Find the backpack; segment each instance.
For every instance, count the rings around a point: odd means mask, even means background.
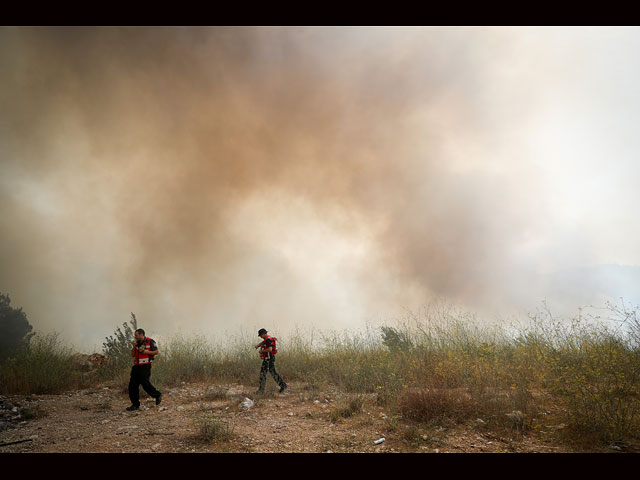
[[[274,355],[277,353],[277,338],[275,337],[268,337],[263,341],[265,347],[266,345],[266,340],[271,338],[272,342],[272,350],[270,353]],[[265,352],[267,353],[261,354],[261,357],[264,361],[264,359],[269,358],[269,352]]]

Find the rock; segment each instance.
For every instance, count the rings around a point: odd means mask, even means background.
[[[316,404],[320,404],[320,401],[318,400],[314,400],[314,402],[312,403]]]
[[[621,450],[623,449],[620,446],[616,445],[610,445],[608,448],[612,450],[622,451]]]
[[[439,453],[439,449],[437,447],[435,450],[435,453]]]
[[[80,354],[76,354],[72,357],[72,361],[75,366],[80,369],[87,371],[99,368],[100,367],[109,363],[109,359],[105,356],[99,353],[95,353],[90,355]]]
[[[155,444],[150,448],[155,451],[156,450],[161,447],[161,443],[157,443]]]
[[[487,423],[483,420],[484,419],[478,418],[474,421],[478,424],[483,425]]]
[[[178,406],[177,409],[179,411],[183,411],[185,409],[184,406]]]
[[[291,417],[294,416],[294,412],[288,412],[288,414],[287,415]]]
[[[158,410],[160,411],[164,411],[168,410],[168,407],[164,406],[160,406]]]
[[[252,408],[255,405],[253,401],[247,397],[245,397],[243,401],[240,403],[239,407],[243,410],[248,410]]]
[[[18,412],[18,407],[14,407],[10,410],[15,413],[16,412]]]
[[[378,445],[384,442],[385,440],[385,438],[383,437],[375,441],[374,442],[375,445]]]
[[[107,419],[104,420],[100,423],[103,424],[103,425],[108,423],[111,421]]]

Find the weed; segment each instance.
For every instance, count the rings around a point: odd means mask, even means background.
[[[229,421],[217,418],[212,414],[205,414],[197,418],[198,430],[197,439],[208,443],[217,442],[227,442],[233,438],[233,428]]]
[[[34,406],[26,407],[21,410],[21,414],[20,419],[23,420],[31,420],[41,418],[47,416],[48,414],[39,404]]]
[[[364,400],[361,396],[357,396],[352,398],[348,401],[346,405],[337,408],[332,410],[329,414],[329,416],[332,422],[336,422],[341,418],[348,418],[357,414],[361,412],[363,406]]]

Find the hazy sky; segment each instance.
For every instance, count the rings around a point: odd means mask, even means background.
[[[96,345],[134,312],[145,330],[158,336],[195,330],[214,335],[263,327],[275,331],[345,328],[391,318],[440,296],[487,315],[532,310],[544,297],[572,310],[593,298],[561,292],[550,277],[581,293],[580,268],[609,264],[640,266],[640,229],[638,225],[640,165],[640,28],[6,28],[0,28],[0,288],[24,309],[36,330],[56,330],[72,342]]]

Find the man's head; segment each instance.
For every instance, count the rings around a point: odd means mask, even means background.
[[[134,336],[137,341],[141,341],[145,339],[145,331],[142,329],[138,329],[134,332]]]
[[[258,332],[258,336],[264,339],[267,335],[267,330],[263,328],[261,328]]]

